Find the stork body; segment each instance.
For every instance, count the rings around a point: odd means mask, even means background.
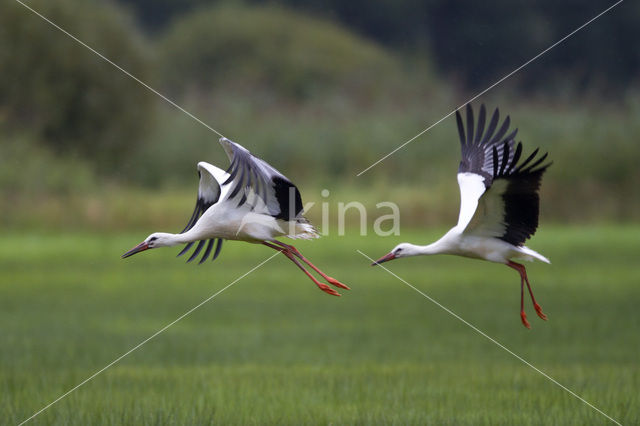
[[[509,259],[520,259],[530,261],[536,259],[544,262],[549,263],[548,259],[531,249],[525,246],[516,246],[498,239],[487,240],[487,238],[466,234],[455,227],[434,243],[422,246],[405,243],[403,247],[412,249],[419,255],[449,254],[499,263],[508,263]]]
[[[223,240],[234,240],[261,244],[281,252],[294,263],[322,290],[329,294],[339,296],[338,292],[315,278],[300,262],[307,264],[331,285],[345,289],[350,288],[325,274],[308,260],[294,247],[276,239],[280,237],[299,238],[307,239],[320,237],[315,229],[302,214],[302,200],[297,187],[287,178],[267,163],[253,155],[243,147],[225,138],[221,138],[220,142],[230,158],[231,164],[227,172],[204,161],[197,164],[200,179],[197,199],[193,214],[182,232],[176,234],[160,232],[151,234],[142,242],[124,254],[123,259],[146,249],[187,244],[178,256],[186,254],[197,241],[197,245],[187,262],[193,261],[205,247],[200,264],[207,260],[214,249],[212,261],[219,256]]]
[[[486,110],[482,104],[478,117],[477,128],[474,123],[473,109],[467,104],[466,119],[466,131],[459,111],[456,116],[461,145],[462,156],[457,177],[461,201],[458,223],[436,242],[423,246],[406,243],[399,244],[390,253],[373,263],[374,265],[397,258],[421,255],[446,254],[461,256],[505,264],[519,272],[521,280],[521,320],[526,327],[530,328],[524,309],[524,286],[526,282],[536,312],[541,319],[547,318],[533,296],[524,265],[514,262],[513,259],[532,261],[537,260],[550,263],[546,257],[525,246],[524,242],[534,234],[538,226],[539,202],[538,192],[543,174],[551,163],[543,164],[548,154],[537,157],[538,149],[521,162],[522,144],[514,142],[517,129],[508,134],[510,122],[508,115],[498,131],[499,113],[496,108],[485,132]]]

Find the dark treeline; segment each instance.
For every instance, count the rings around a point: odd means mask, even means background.
[[[243,3],[276,3],[315,15],[335,20],[355,31],[388,47],[413,55],[421,49],[429,50],[438,71],[454,78],[469,89],[484,87],[560,39],[614,3],[612,0],[570,0],[555,2],[536,0],[497,0],[489,2],[479,2],[472,0],[402,0],[391,2],[379,0],[281,0],[277,1],[247,1]],[[593,23],[588,30],[577,34],[561,51],[548,53],[521,82],[521,89],[528,91],[537,90],[555,91],[562,86],[576,92],[597,91],[602,95],[612,96],[639,82],[640,51],[637,47],[640,40],[640,2],[625,2]],[[159,32],[181,15],[201,7],[225,1],[197,0],[118,0],[131,8],[148,32]],[[226,1],[235,4],[244,2]]]

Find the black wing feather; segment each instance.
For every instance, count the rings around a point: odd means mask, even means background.
[[[466,122],[467,126],[465,130],[460,112],[456,111],[457,126],[461,143],[461,160],[458,173],[474,173],[483,177],[486,189],[490,187],[492,181],[500,169],[496,164],[501,161],[505,152],[513,152],[509,150],[501,150],[497,152],[497,158],[494,154],[494,148],[507,143],[511,149],[517,130],[517,128],[507,135],[510,125],[510,118],[507,116],[496,133],[500,120],[499,111],[496,107],[485,133],[486,108],[482,104],[478,117],[477,129],[473,129],[474,123],[472,107],[467,103],[466,111],[467,117]]]
[[[496,108],[493,114],[488,128],[484,138],[482,139],[481,144],[486,144],[493,134],[497,126],[499,119],[499,110],[500,109]]]
[[[503,141],[504,139],[503,138],[509,128],[510,124],[510,118],[511,117],[507,116],[504,121],[500,129],[494,136],[489,143],[489,144],[493,145]]]
[[[504,232],[497,238],[519,247],[536,232],[538,226],[539,210],[539,190],[543,174],[552,163],[542,165],[548,154],[543,155],[526,169],[516,165],[522,149],[519,142],[516,148],[516,153],[510,159],[507,150],[511,148],[505,142],[505,151],[498,175],[494,177],[494,181],[504,180],[507,184],[500,195],[503,203],[503,218]],[[530,162],[533,157],[529,157],[523,164]]]
[[[473,145],[468,143],[468,135],[475,131],[463,128],[461,115],[457,112],[458,129],[461,141],[462,157],[459,172],[470,172],[483,176],[486,190],[480,199],[481,204],[490,194],[499,196],[502,202],[500,214],[502,218],[503,232],[493,236],[516,246],[520,246],[535,233],[538,226],[539,206],[539,190],[543,174],[552,163],[543,164],[549,154],[538,156],[539,149],[535,149],[526,159],[518,164],[522,156],[523,150],[522,142],[514,143],[517,129],[507,135],[511,118],[506,117],[498,132],[494,135],[499,122],[499,113],[497,108],[494,112],[486,132],[483,136],[485,109],[483,104],[480,111]],[[467,106],[467,126],[473,125],[473,119],[468,118],[472,110]],[[507,183],[499,186],[499,190],[492,189],[492,184],[499,180]],[[482,211],[487,211],[479,208],[476,213]],[[482,227],[481,223],[473,227]],[[492,207],[485,203],[485,208]]]
[[[211,253],[213,249],[214,243],[216,243],[216,239],[210,239],[208,240],[199,240],[195,250],[192,254],[187,261],[187,263],[191,262],[192,260],[196,258],[206,243],[206,247],[205,251],[200,260],[197,264],[202,264],[207,260]],[[222,238],[218,238],[212,258],[212,261],[215,261],[221,252],[223,240]],[[195,241],[187,244],[186,247],[177,255],[179,256],[185,253],[194,245]]]
[[[222,185],[226,185],[233,181],[239,169],[237,166],[236,168],[237,160],[235,157],[226,171],[228,174],[229,172],[229,176],[222,184]]]
[[[494,147],[492,151],[493,161],[493,176],[497,176],[498,172],[498,153],[496,148]]]
[[[187,261],[187,263],[191,262],[200,252],[202,249],[205,243],[205,240],[200,240],[193,253],[189,258]]]
[[[521,167],[519,167],[519,172],[524,173],[526,173],[530,171],[536,167],[540,164],[547,158],[548,154],[549,153],[545,153],[545,154],[532,164],[525,169],[524,169]]]
[[[536,232],[538,226],[539,206],[539,190],[543,174],[550,163],[531,172],[523,173],[515,173],[508,176],[508,183],[505,190],[501,195],[504,205],[504,212],[503,221],[506,226],[503,234],[497,238],[519,247]]]
[[[503,153],[502,158],[504,159],[508,159],[509,157],[510,148],[507,142],[505,140],[503,147]],[[502,176],[503,174],[507,165],[508,161],[502,161],[502,164],[500,165],[500,169],[498,173]],[[493,150],[496,150],[495,146]]]
[[[227,198],[232,199],[242,192],[237,203],[238,207],[247,203],[249,199],[256,203],[255,197],[249,197],[248,193],[252,190],[257,197],[261,199],[267,207],[268,214],[278,219],[293,220],[302,214],[303,207],[300,193],[297,187],[283,175],[265,162],[253,156],[250,152],[239,145],[227,140],[220,140],[231,147],[233,159],[227,172],[231,176],[222,185],[229,184],[233,186]],[[269,204],[269,192],[273,189],[277,205]],[[255,204],[251,208],[256,208]]]
[[[461,116],[459,112],[460,111],[456,111],[456,121],[461,144],[462,146],[466,146],[467,142],[465,131]]]
[[[507,169],[506,174],[510,174],[515,165],[519,160],[521,156],[522,152],[522,144],[523,143],[519,142],[516,147],[516,151],[515,152],[508,168]]]
[[[192,247],[195,242],[193,241],[189,243],[178,253],[179,254],[175,257],[178,257],[186,253]]]
[[[222,247],[223,239],[219,238],[218,240],[214,254],[212,258],[212,262],[213,260],[214,262],[219,255],[221,251]]]
[[[245,174],[245,168],[241,167],[237,168],[240,169],[240,173],[236,183],[235,184],[231,192],[228,197],[228,198],[232,198],[236,196],[242,188]],[[237,169],[235,174],[234,172],[234,176],[237,172]],[[226,171],[229,172],[229,170]]]
[[[185,227],[180,233],[184,233],[193,227],[193,226],[197,221],[203,210],[204,205],[204,201],[199,198],[197,198],[195,207],[191,217]]]
[[[192,229],[205,211],[214,204],[218,202],[220,194],[219,189],[217,192],[217,196],[213,197],[201,193],[202,188],[199,188],[199,191],[194,210],[189,220],[184,228],[180,233],[182,234]],[[177,257],[178,257],[186,253],[193,246],[194,242],[190,242],[178,253]],[[198,171],[198,175],[202,180],[202,175],[199,169]],[[195,252],[199,252],[198,247]],[[193,256],[187,262],[191,261],[193,257]]]
[[[517,170],[521,170],[538,154],[539,148],[536,148],[529,156],[526,160],[525,160],[518,166]]]
[[[199,260],[199,264],[201,264],[206,261],[206,260],[211,252],[213,246],[214,240],[209,238],[207,246],[203,255],[200,261]]]
[[[474,122],[473,111],[470,105],[468,103],[467,105],[467,135],[466,139],[467,145],[471,144],[474,138]]]
[[[475,138],[474,143],[477,144],[479,143],[484,131],[485,122],[486,118],[486,110],[484,104],[482,104],[480,110]]]

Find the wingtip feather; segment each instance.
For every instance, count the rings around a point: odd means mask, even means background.
[[[466,143],[466,139],[465,132],[461,115],[459,110],[456,110],[456,120],[460,141],[460,142],[463,147]]]

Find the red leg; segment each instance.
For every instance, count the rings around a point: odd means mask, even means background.
[[[535,301],[527,275],[525,266],[511,261],[509,261],[506,265],[518,271],[520,275],[521,279],[521,316],[524,325],[530,328],[528,323],[526,320],[526,316],[524,312],[523,300],[524,288],[524,283],[526,282],[528,290],[535,308],[536,312],[541,319],[546,320],[547,318],[538,303]]]
[[[286,249],[272,244],[267,242],[263,242],[263,244],[269,247],[281,252],[295,264],[323,291],[331,295],[340,296],[340,294],[325,284],[320,282],[303,267],[293,255]]]
[[[521,310],[520,317],[521,315],[521,320],[524,326],[529,329],[531,328],[526,316],[526,314],[524,310],[524,287],[525,281],[523,277],[521,275]]]
[[[276,240],[272,242],[277,244],[289,251],[308,265],[326,280],[330,284],[350,291],[350,288],[344,284],[333,278],[327,275],[308,260],[297,250],[294,246],[283,243]]]
[[[530,284],[527,276],[525,271],[525,276],[524,276],[528,289],[529,292],[535,309],[539,317],[544,320],[547,320],[547,316],[543,313],[542,309],[538,303],[536,301],[532,292]]]

